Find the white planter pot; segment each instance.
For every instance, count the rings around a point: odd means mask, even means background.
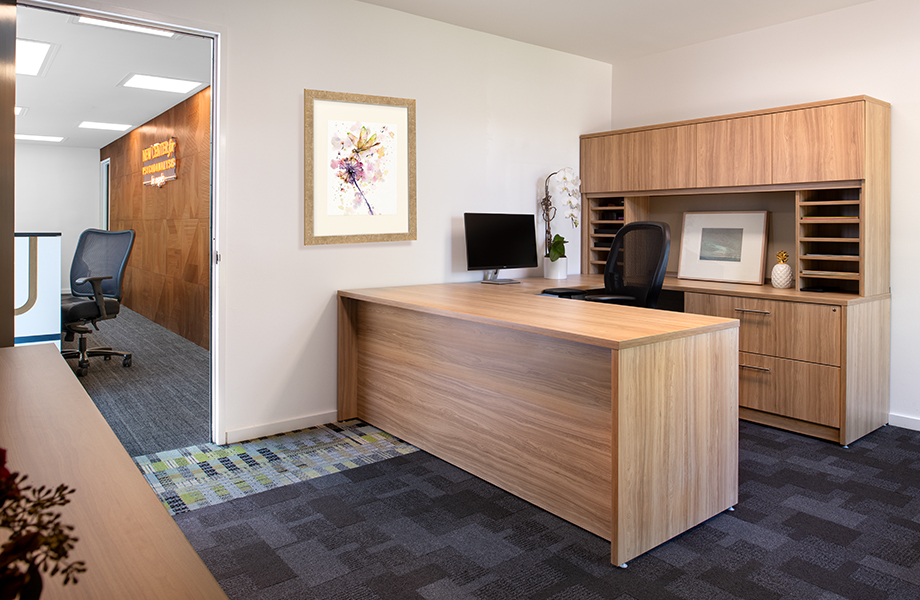
[[[561,257],[554,262],[550,261],[548,257],[544,257],[544,277],[547,279],[567,279],[567,257]]]

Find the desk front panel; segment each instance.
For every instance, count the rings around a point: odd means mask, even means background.
[[[366,302],[355,301],[353,322],[356,330],[357,416],[498,486],[604,538],[611,539],[611,350],[479,323]]]

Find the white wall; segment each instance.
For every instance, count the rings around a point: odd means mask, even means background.
[[[61,248],[61,290],[69,290],[70,265],[79,236],[86,228],[99,228],[101,219],[100,204],[100,169],[99,150],[59,147],[33,142],[16,142],[15,187],[16,202],[15,213],[15,227],[17,232],[58,232],[62,233]]]
[[[915,381],[917,366],[916,341],[920,336],[920,281],[915,274],[918,254],[916,225],[920,220],[920,205],[917,201],[917,165],[920,159],[920,4],[914,0],[879,0],[782,25],[725,38],[617,65],[614,71],[614,99],[611,118],[615,129],[865,94],[891,103],[892,149],[892,237],[891,252],[892,324],[891,423],[920,430],[920,395]]]
[[[578,167],[580,133],[610,128],[612,66],[348,0],[306,0],[257,3],[241,0],[162,0],[154,6],[145,0],[114,0],[118,7],[79,0],[72,4],[221,33],[219,100],[220,137],[219,248],[222,256],[219,275],[219,392],[223,401],[219,427],[235,440],[333,420],[336,402],[336,330],[335,291],[341,289],[478,279],[481,273],[466,273],[461,218],[464,211],[534,212],[544,176],[564,166]],[[303,246],[303,88],[417,99],[418,241],[403,243]],[[576,234],[557,217],[558,228],[570,239],[569,256],[579,256]],[[579,271],[578,260],[571,260],[570,271]]]

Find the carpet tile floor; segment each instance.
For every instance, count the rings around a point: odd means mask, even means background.
[[[913,600],[920,598],[920,432],[887,426],[846,447],[744,422],[740,426],[739,503],[734,511],[718,515],[631,561],[625,570],[611,565],[609,543],[422,451],[415,452],[174,516],[175,520],[231,599],[304,600]]]
[[[359,420],[351,420],[225,446],[206,444],[135,457],[134,461],[169,512],[174,515],[327,475],[415,452],[416,448]]]

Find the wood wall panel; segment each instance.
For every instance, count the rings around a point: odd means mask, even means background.
[[[162,114],[101,150],[101,159],[110,158],[111,164],[110,230],[134,229],[136,233],[135,245],[126,271],[124,303],[128,308],[207,349],[210,336],[209,302],[210,228],[211,201],[210,196],[210,87]],[[177,178],[160,188],[143,185],[142,149],[171,137],[176,137]]]

